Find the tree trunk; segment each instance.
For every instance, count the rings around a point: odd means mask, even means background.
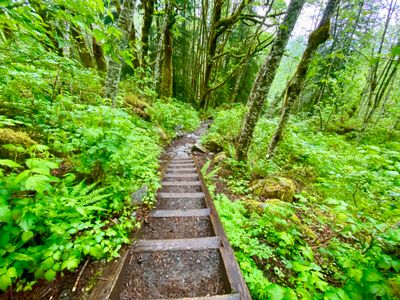
[[[207,109],[212,89],[209,88],[210,86],[211,75],[214,67],[215,67],[215,57],[219,37],[223,34],[235,24],[238,20],[240,15],[246,6],[250,1],[246,0],[242,0],[235,11],[229,17],[221,19],[222,11],[223,0],[215,0],[214,3],[213,13],[211,21],[211,27],[207,47],[207,53],[204,73],[201,91],[200,95],[200,102],[199,106],[204,109]],[[220,47],[219,52],[223,52],[224,47]]]
[[[308,43],[300,62],[294,75],[287,86],[284,103],[282,109],[280,120],[276,130],[269,144],[267,156],[268,159],[272,157],[277,146],[281,139],[290,115],[290,112],[297,98],[301,91],[302,85],[305,79],[309,65],[314,54],[320,45],[324,43],[329,38],[330,24],[330,19],[336,8],[338,3],[341,0],[329,0],[324,11],[322,19],[316,29],[311,34],[308,40]]]
[[[252,90],[249,96],[247,106],[247,111],[243,120],[240,133],[237,144],[237,157],[239,160],[243,160],[247,159],[247,154],[253,135],[254,129],[258,120],[264,103],[276,73],[287,43],[302,8],[306,0],[292,0],[289,5],[287,12],[283,21],[278,30],[277,35],[272,45],[271,51],[260,69],[252,88]]]
[[[83,66],[87,68],[94,68],[95,66],[92,55],[91,54],[86,44],[84,37],[83,37],[81,32],[79,32],[78,28],[72,25],[71,28],[71,33],[76,43],[76,45],[80,60]]]
[[[98,70],[103,72],[107,70],[107,65],[104,53],[101,44],[100,46],[94,37],[93,38],[93,48],[94,56]]]
[[[126,47],[133,20],[133,13],[135,4],[135,0],[125,0],[117,24],[118,29],[121,31],[121,37],[119,41],[117,41],[117,52],[124,50]],[[104,96],[112,100],[115,107],[115,98],[118,92],[118,85],[120,80],[120,76],[122,65],[122,58],[117,59],[110,59],[105,82],[104,92]]]
[[[143,7],[144,9],[144,13],[142,30],[141,41],[142,45],[141,58],[141,65],[143,66],[147,65],[145,60],[147,55],[148,55],[149,45],[149,39],[150,31],[152,23],[154,11],[155,0],[142,0]]]
[[[173,78],[173,41],[172,28],[175,22],[175,15],[171,4],[169,4],[169,8],[167,8],[167,13],[168,17],[164,28],[163,35],[163,46],[162,50],[164,54],[163,59],[161,63],[160,94],[160,98],[172,98]]]

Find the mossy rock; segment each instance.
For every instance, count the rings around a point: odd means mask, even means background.
[[[212,139],[210,140],[208,140],[202,143],[207,149],[214,153],[218,153],[222,151],[223,151],[223,147],[216,141]]]
[[[162,142],[162,143],[167,144],[170,142],[170,139],[167,134],[164,130],[164,129],[158,126],[157,125],[156,129],[159,136]]]
[[[263,213],[266,206],[267,205],[263,202],[252,199],[245,199],[244,201],[243,199],[243,204],[248,211],[252,213],[255,212],[259,214],[261,214]]]
[[[31,139],[27,133],[13,130],[8,128],[0,128],[0,145],[11,144],[17,145],[21,145],[26,148],[31,146],[33,145],[38,143]]]
[[[227,157],[225,153],[226,152],[221,152],[217,154],[216,154],[214,158],[213,159],[214,164],[217,165],[221,163],[227,159]]]
[[[37,142],[31,139],[27,133],[7,128],[0,128],[0,157],[8,158],[13,159],[15,158],[15,152],[13,151],[8,150],[1,146],[9,144],[24,146],[22,147],[27,148],[35,144],[37,144]]]
[[[279,199],[283,201],[289,202],[293,201],[294,194],[296,193],[296,187],[293,181],[290,179],[282,177],[274,177],[272,178],[260,179],[253,182],[252,185],[252,190],[254,194],[260,197],[267,199]]]

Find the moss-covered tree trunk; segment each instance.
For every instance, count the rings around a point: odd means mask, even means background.
[[[135,0],[125,0],[117,23],[118,28],[121,32],[121,37],[117,44],[117,52],[124,50],[126,47],[132,25],[133,17],[133,13],[135,4]],[[120,80],[120,76],[122,65],[122,58],[118,59],[110,59],[105,82],[104,92],[104,96],[112,100],[115,106],[115,98],[118,92],[118,85]]]
[[[305,0],[292,0],[289,5],[287,12],[283,21],[279,28],[271,49],[270,53],[261,67],[257,75],[247,102],[247,110],[241,126],[241,129],[237,144],[237,157],[239,160],[243,160],[247,159],[247,154],[252,138],[255,127],[261,113],[262,108],[276,73],[284,52],[285,48],[298,17],[305,2]]]
[[[150,31],[152,23],[154,11],[155,0],[142,0],[142,4],[144,9],[144,13],[142,30],[141,39],[142,48],[141,55],[141,65],[143,66],[146,64],[145,59],[148,54],[149,46],[149,41]]]
[[[164,43],[163,47],[164,55],[163,60],[161,66],[161,72],[160,93],[160,98],[168,98],[172,97],[173,79],[173,37],[171,29],[172,24],[167,24],[164,30],[164,40],[163,38]]]
[[[278,125],[269,145],[268,149],[267,158],[271,158],[272,157],[277,146],[281,139],[289,118],[291,110],[301,91],[302,86],[306,76],[309,65],[314,54],[320,45],[324,43],[329,38],[330,24],[330,19],[336,8],[338,3],[341,0],[329,0],[326,6],[321,20],[318,26],[311,34],[308,40],[307,46],[300,61],[296,71],[286,88],[285,96],[280,118]]]

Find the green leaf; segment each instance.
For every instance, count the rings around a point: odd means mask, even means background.
[[[294,261],[292,265],[293,265],[293,270],[297,272],[303,272],[308,270],[312,268],[311,267],[303,264],[297,261]]]
[[[65,261],[64,261],[62,265],[62,269],[64,269],[66,268],[71,271],[75,269],[79,264],[80,261],[76,258],[74,257],[70,257]]]
[[[391,49],[392,56],[393,55],[400,55],[400,46],[395,46],[395,47]]]
[[[42,262],[40,266],[43,270],[47,270],[51,268],[52,268],[53,264],[54,266],[54,261],[53,257],[48,257],[47,259]]]
[[[36,221],[36,216],[30,212],[26,212],[19,223],[19,225],[24,231],[28,231],[31,229],[33,225]]]
[[[27,231],[23,233],[21,237],[22,241],[24,241],[25,242],[30,240],[34,235],[32,231]]]
[[[5,274],[1,276],[0,277],[0,290],[5,291],[11,284],[11,279]]]
[[[8,159],[0,159],[0,165],[3,166],[4,166],[12,168],[18,168],[22,167],[21,165],[12,160]]]
[[[12,218],[12,216],[10,208],[7,206],[0,206],[0,222],[9,223],[11,222]]]
[[[44,274],[44,277],[49,281],[50,281],[54,280],[56,276],[56,272],[54,270],[50,269]]]
[[[382,280],[382,274],[375,270],[367,270],[365,273],[365,281],[370,282],[378,282]]]
[[[283,299],[283,294],[284,296],[286,289],[278,285],[274,284],[270,284],[272,285],[268,286],[266,290],[268,294],[271,297],[268,299],[275,300],[279,300]]]
[[[42,193],[47,190],[51,189],[51,184],[49,183],[53,181],[48,177],[44,175],[36,175],[36,174],[31,176],[27,179],[25,183],[25,187],[27,190],[31,190],[36,191],[40,193]]]
[[[15,268],[13,267],[9,268],[6,272],[6,275],[10,278],[15,278],[17,277],[17,273]]]

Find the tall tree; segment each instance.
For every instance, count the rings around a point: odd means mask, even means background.
[[[146,62],[145,61],[146,56],[148,55],[149,45],[149,38],[153,17],[154,12],[155,0],[142,0],[142,4],[144,11],[143,22],[141,38],[142,49],[141,54],[141,65],[144,66]]]
[[[117,23],[117,26],[121,33],[121,35],[117,43],[117,48],[116,50],[118,54],[126,48],[129,35],[132,25],[134,8],[135,4],[135,0],[125,0]],[[113,57],[110,59],[105,82],[104,91],[104,96],[111,99],[113,101],[113,105],[115,105],[115,98],[118,92],[118,86],[120,79],[122,64],[122,58],[119,54],[117,57]]]
[[[161,47],[162,54],[162,58],[160,64],[160,70],[161,74],[160,79],[160,98],[168,98],[172,97],[173,71],[173,38],[172,29],[175,22],[176,14],[173,6],[172,1],[169,1],[166,8],[166,19],[163,31],[162,48]]]
[[[204,74],[202,79],[202,83],[200,103],[200,107],[207,109],[211,91],[210,86],[210,82],[213,68],[215,67],[217,46],[218,46],[218,39],[232,27],[238,21],[241,14],[244,9],[251,0],[242,0],[234,12],[228,17],[222,18],[222,9],[224,1],[222,0],[214,0],[213,14],[212,14],[210,31],[208,36],[206,61],[205,63]],[[224,48],[223,46],[219,48],[219,52],[223,52]]]
[[[240,160],[244,160],[247,158],[247,154],[252,138],[255,127],[261,113],[262,108],[276,73],[284,52],[286,46],[305,1],[306,0],[292,0],[289,5],[287,12],[275,38],[270,52],[260,69],[257,76],[248,99],[247,110],[241,126],[241,129],[237,144],[237,158]]]
[[[288,84],[286,89],[284,101],[279,122],[275,132],[270,142],[268,149],[267,158],[271,158],[273,155],[276,148],[282,137],[282,135],[288,121],[290,114],[292,108],[301,91],[302,85],[306,77],[307,71],[312,58],[318,47],[322,44],[329,38],[330,24],[330,19],[336,8],[338,3],[341,0],[329,0],[326,6],[321,20],[318,26],[311,34],[308,40],[307,46],[297,68],[296,72]]]

